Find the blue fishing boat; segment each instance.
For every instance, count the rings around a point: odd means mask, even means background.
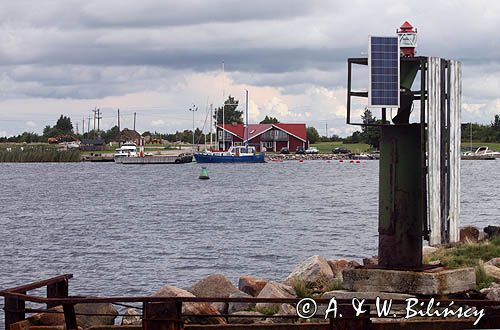
[[[198,153],[194,155],[195,158],[198,163],[265,163],[265,156],[263,152],[259,154],[255,152],[255,147],[249,146],[233,146],[227,151],[207,151],[202,153]]]

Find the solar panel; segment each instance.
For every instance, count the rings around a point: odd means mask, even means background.
[[[369,57],[368,59],[370,76],[369,93],[369,107],[392,108],[399,108],[400,102],[399,90],[400,86],[400,80],[399,41],[398,37],[382,37],[370,36],[369,43]]]

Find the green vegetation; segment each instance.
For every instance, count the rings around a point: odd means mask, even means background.
[[[276,117],[268,116],[266,115],[264,119],[259,123],[262,124],[275,124],[279,123],[279,121]]]
[[[215,112],[214,118],[218,124],[223,124],[223,107],[224,107],[224,124],[239,123],[239,124],[243,123],[243,111],[238,111],[237,108],[240,102],[230,95],[229,95],[227,100],[224,102],[224,106],[217,108]]]
[[[478,288],[483,288],[488,286],[492,281],[492,279],[486,275],[483,265],[483,262],[490,260],[496,257],[500,257],[500,237],[496,237],[489,241],[478,243],[467,243],[451,248],[441,248],[424,259],[426,263],[439,260],[443,265],[451,268],[468,267],[474,267],[476,270],[477,282]]]
[[[306,128],[306,132],[307,142],[308,140],[310,144],[314,144],[320,140],[320,136],[316,128],[314,127],[308,127]]]
[[[272,307],[264,307],[256,308],[255,311],[259,312],[264,315],[267,316],[271,316],[279,312],[279,308],[278,306],[274,306]]]
[[[338,147],[341,147],[349,150],[355,153],[362,153],[371,152],[372,148],[368,144],[364,143],[360,143],[348,144],[344,142],[340,141],[336,141],[338,142],[320,142],[313,144],[311,144],[312,147],[316,147],[319,151],[321,153],[332,153],[332,150]]]
[[[31,146],[16,147],[12,147],[0,149],[0,162],[80,162],[80,152],[77,150],[61,150],[53,147],[40,145],[29,145]]]
[[[296,296],[300,298],[312,298],[314,293],[313,289],[307,286],[306,282],[300,279],[299,279],[294,282],[292,286],[296,292]]]

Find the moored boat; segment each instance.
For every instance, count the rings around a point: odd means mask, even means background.
[[[263,153],[257,154],[254,147],[250,146],[233,146],[227,151],[206,151],[202,153],[198,153],[194,155],[195,158],[198,163],[265,163],[265,154]]]

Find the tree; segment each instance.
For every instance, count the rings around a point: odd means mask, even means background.
[[[71,134],[73,129],[73,125],[72,125],[70,117],[68,117],[61,115],[56,124],[54,127],[55,128],[59,130],[64,134]]]
[[[235,98],[229,95],[227,100],[224,102],[224,106],[222,107],[217,108],[214,118],[219,126],[223,123],[223,107],[224,107],[224,124],[239,123],[239,124],[243,123],[243,111],[238,111],[237,109],[239,102],[238,100],[235,100]]]
[[[316,128],[312,127],[307,127],[306,129],[306,133],[307,139],[311,145],[317,142],[320,138],[320,136]]]
[[[380,128],[375,126],[362,126],[362,131],[361,138],[362,136],[362,141],[368,144],[377,149],[379,148],[380,142]],[[381,124],[382,122],[381,120],[377,120],[376,118],[369,109],[366,109],[361,117],[363,124]]]
[[[114,141],[118,141],[120,133],[117,124],[110,129],[106,131],[105,136],[105,140],[108,142]]]
[[[262,124],[275,124],[279,123],[279,120],[277,118],[269,116],[266,115],[264,119],[259,123]]]

